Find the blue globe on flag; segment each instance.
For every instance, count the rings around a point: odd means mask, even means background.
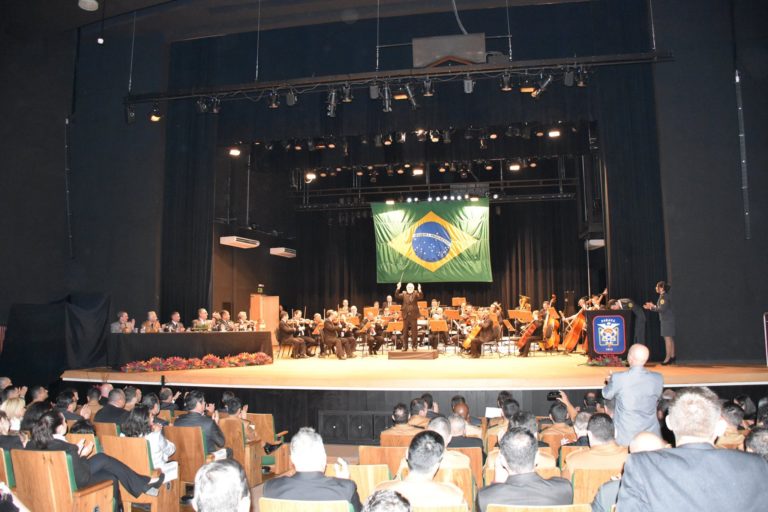
[[[451,246],[451,238],[448,232],[442,225],[436,222],[430,221],[422,224],[417,227],[414,232],[411,244],[416,256],[422,260],[428,262],[436,262],[442,260],[449,253]]]

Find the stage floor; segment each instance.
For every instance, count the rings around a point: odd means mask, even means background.
[[[358,353],[358,358],[342,361],[335,358],[279,359],[272,365],[253,367],[175,371],[146,373],[125,373],[99,368],[66,371],[61,378],[66,381],[87,382],[101,382],[106,380],[113,383],[159,385],[162,376],[168,386],[281,389],[356,390],[402,390],[425,389],[436,391],[469,390],[523,390],[588,389],[601,387],[611,371],[621,371],[621,368],[594,367],[586,366],[586,357],[582,355],[553,355],[537,354],[528,358],[487,356],[480,359],[471,359],[455,355],[441,355],[436,360],[388,360],[385,355],[360,357]],[[760,365],[690,365],[664,366],[656,365],[651,369],[663,373],[665,385],[674,387],[694,385],[724,386],[733,385],[768,385],[768,368]]]

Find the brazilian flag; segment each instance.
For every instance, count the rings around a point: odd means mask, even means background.
[[[378,283],[394,283],[400,281],[427,282],[492,282],[489,243],[489,206],[487,198],[475,201],[425,202],[388,205],[384,203],[372,203],[376,245]]]

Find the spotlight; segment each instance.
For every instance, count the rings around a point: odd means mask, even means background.
[[[581,88],[586,87],[587,71],[583,69],[579,69],[576,79],[576,86]]]
[[[279,97],[277,91],[274,90],[270,92],[269,99],[268,108],[271,109],[275,109],[279,108]]]
[[[233,147],[229,149],[229,155],[233,157],[238,157],[241,155],[241,151],[240,148],[236,147]]]
[[[552,75],[548,75],[546,79],[542,82],[540,84],[538,88],[531,93],[532,98],[538,98],[547,88],[551,83],[553,78]]]
[[[209,104],[206,98],[201,98],[196,99],[196,109],[198,113],[207,113],[209,110]]]
[[[492,171],[493,169],[493,164],[490,162],[486,162],[484,168],[488,171]]]
[[[563,78],[564,82],[565,87],[572,87],[574,84],[575,78],[575,74],[573,70],[567,70],[564,74]]]
[[[388,84],[385,84],[381,94],[383,106],[382,111],[386,113],[392,112],[392,95],[391,90]]]
[[[560,137],[561,133],[561,131],[560,130],[555,128],[556,129],[550,129],[547,134],[549,138],[556,138]]]
[[[338,98],[336,88],[330,90],[328,94],[327,105],[327,117],[336,117],[336,110],[338,102]]]
[[[447,194],[446,196],[445,194],[443,197],[443,200],[447,200],[448,198]]]
[[[96,0],[78,0],[78,7],[85,11],[92,12],[99,10],[99,2]]]
[[[397,101],[403,101],[408,99],[408,95],[404,88],[401,88],[396,90],[393,94],[393,99]]]
[[[378,176],[378,172],[374,170],[369,173],[369,177],[370,183],[376,183],[377,181]]]
[[[213,97],[212,99],[211,97],[210,108],[210,112],[213,114],[219,114],[221,110],[221,100],[217,97]]]
[[[450,200],[452,200],[452,201],[456,199],[456,197],[452,195],[450,196]]]
[[[306,172],[304,178],[305,183],[309,184],[317,178],[317,176],[314,172],[310,171]]]
[[[445,173],[446,171],[446,166],[442,165],[441,165],[438,170],[439,173]]]
[[[498,137],[498,133],[497,133],[494,131],[489,134],[489,139],[494,140],[496,140]]]
[[[465,194],[464,198],[467,199],[469,199],[470,195],[469,197],[469,194]]]
[[[342,100],[340,100],[344,103],[351,103],[353,100],[353,96],[351,87],[349,84],[345,84],[342,89]]]
[[[420,165],[418,165],[412,169],[412,174],[414,177],[421,176],[424,174],[424,168]]]
[[[327,142],[327,148],[330,149],[335,149],[336,147],[336,145],[333,139],[332,139]]]
[[[537,160],[533,159],[531,159],[528,164],[529,167],[532,168],[536,168],[538,165]]]
[[[382,141],[384,146],[391,146],[393,142],[393,138],[391,134],[386,134],[388,135],[384,136]]]
[[[125,107],[125,120],[127,124],[132,124],[135,122],[136,118],[136,114],[134,106],[128,103]]]
[[[396,202],[392,199],[387,199],[385,202],[385,204],[390,205],[394,205],[395,203]]]
[[[423,96],[426,97],[430,97],[434,96],[434,91],[432,83],[432,81],[428,78],[424,80],[423,89]]]
[[[98,45],[104,45],[105,40],[103,36],[100,35],[97,39],[96,41]]]
[[[406,201],[407,203],[411,203],[412,202],[412,198],[411,197],[407,197]]]
[[[419,198],[418,197],[414,197],[413,200],[415,202],[419,202]]]
[[[451,135],[450,130],[444,130],[442,135],[444,144],[450,144],[451,142]]]
[[[417,140],[420,142],[425,142],[427,137],[427,132],[424,130],[420,129],[416,131]]]
[[[157,122],[161,121],[162,118],[162,114],[159,106],[158,103],[154,103],[152,107],[152,109],[149,115],[149,120],[152,122]]]
[[[487,137],[483,135],[479,139],[479,146],[481,150],[486,150],[488,147]]]
[[[468,75],[467,77],[463,79],[463,89],[465,94],[472,94],[474,90],[474,88],[475,82]]]
[[[508,167],[509,171],[515,172],[520,171],[521,167],[521,164],[519,160],[514,160],[509,162]]]
[[[415,96],[413,92],[412,87],[409,83],[404,86],[404,89],[407,95],[407,98],[410,104],[412,109],[415,110],[418,108],[418,104],[416,101]]]
[[[494,199],[498,199],[499,197],[499,195],[497,194],[493,194],[492,197]]]
[[[441,197],[437,196],[435,200],[437,201],[441,201]]]
[[[310,138],[311,139],[307,139],[307,147],[308,151],[312,152],[319,148],[317,148],[317,146],[314,141]]]
[[[511,79],[511,75],[508,73],[504,73],[501,80],[501,88],[500,86],[501,91],[507,92],[512,91]]]
[[[544,136],[544,131],[540,129],[537,129],[535,133],[536,137],[540,137],[539,138]]]
[[[319,176],[322,178],[323,178],[327,177],[328,173],[324,170],[320,172]]]
[[[390,166],[388,166],[386,170],[387,177],[388,176],[393,176],[394,174],[394,169]]]
[[[431,143],[435,143],[439,142],[440,138],[440,132],[437,130],[430,130],[429,135]]]
[[[467,179],[469,175],[466,169],[462,169],[460,173],[460,178],[463,179]]]
[[[411,168],[411,164],[407,163],[405,165],[404,163],[404,168],[408,169]]]
[[[362,177],[364,175],[364,171],[361,169],[359,169],[355,172],[356,176]]]
[[[427,199],[428,202],[432,202],[433,200],[433,199],[430,195]]]
[[[376,134],[375,136],[374,134],[374,146],[378,148],[382,147],[383,145],[382,137],[380,134]]]
[[[510,125],[506,130],[505,132],[505,136],[510,138],[513,137],[519,137],[521,133],[520,132],[520,128],[517,126]]]
[[[380,89],[378,85],[374,84],[369,86],[369,98],[373,100],[379,99],[380,95]]]
[[[404,132],[397,132],[396,137],[396,139],[397,143],[401,144],[406,142],[406,138],[407,136],[406,132],[402,131]]]
[[[404,170],[402,167],[399,167],[396,172],[399,175],[403,175],[405,171]]]
[[[533,86],[528,78],[526,78],[521,85],[519,91],[524,94],[529,94],[533,93],[536,89],[535,86]]]
[[[295,106],[298,102],[298,96],[296,92],[292,90],[289,90],[286,94],[285,96],[286,100],[286,105],[289,106]]]
[[[301,141],[295,141],[294,144],[293,149],[296,151],[301,151],[303,148]]]

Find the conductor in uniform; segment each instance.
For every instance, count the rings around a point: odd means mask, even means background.
[[[410,332],[411,342],[412,346],[415,350],[418,344],[418,329],[417,322],[420,315],[418,303],[423,297],[420,283],[415,291],[413,283],[408,283],[404,292],[400,292],[402,283],[398,281],[395,296],[395,297],[401,301],[401,313],[403,321],[403,351],[408,351],[408,337]]]
[[[658,312],[661,329],[661,336],[664,338],[666,354],[662,365],[674,364],[676,360],[674,335],[675,337],[675,320],[669,295],[670,285],[664,281],[659,281],[656,285],[655,289],[659,296],[656,305],[648,301],[643,307],[648,310]]]

